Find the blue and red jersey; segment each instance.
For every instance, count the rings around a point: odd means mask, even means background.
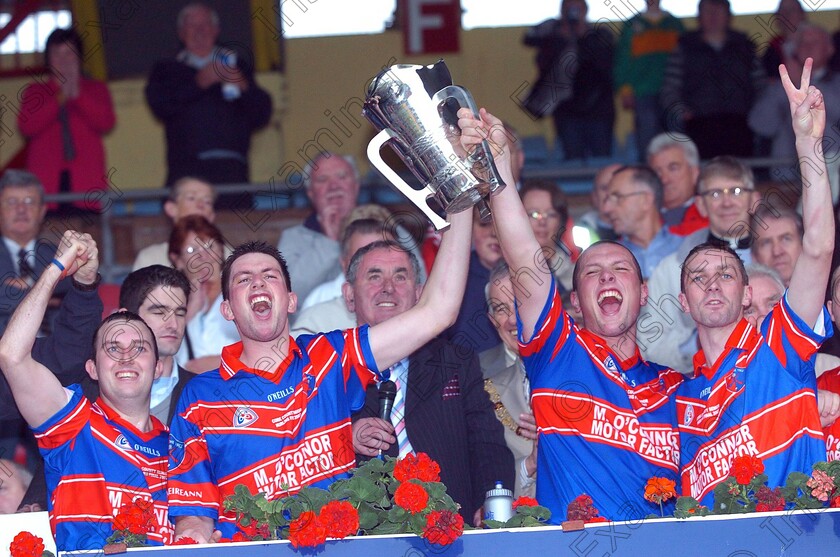
[[[683,377],[678,372],[644,361],[635,345],[629,347],[628,356],[622,359],[611,350],[603,339],[575,325],[573,320],[562,308],[561,299],[552,278],[551,292],[536,325],[535,333],[528,343],[522,343],[522,323],[518,316],[520,349],[532,390],[531,401],[539,433],[537,500],[552,511],[551,523],[565,521],[568,504],[579,495],[589,494],[601,515],[612,520],[628,520],[642,518],[655,510],[644,501],[645,484],[653,476],[678,480],[679,446],[675,407],[671,396]]]
[[[270,362],[261,369],[247,368],[239,359],[243,349],[242,342],[223,348],[221,368],[196,376],[183,389],[171,427],[169,494],[170,516],[203,516],[213,518],[224,537],[229,538],[236,532],[235,513],[225,512],[223,502],[241,483],[253,493],[263,492],[269,500],[296,493],[302,486],[327,487],[334,481],[346,477],[355,464],[350,415],[364,404],[366,386],[378,376],[368,341],[368,326],[355,329],[291,338],[287,358],[280,363]]]
[[[826,448],[826,461],[840,460],[840,418],[828,426],[823,428]],[[817,380],[817,388],[840,394],[840,367],[822,373]]]
[[[739,456],[755,456],[763,460],[770,488],[783,485],[790,472],[797,471],[809,474],[814,463],[825,459],[825,448],[816,399],[816,380],[812,358],[826,337],[816,332],[793,312],[785,295],[762,324],[760,332],[743,318],[731,334],[718,361],[709,367],[701,350],[694,357],[695,376],[681,385],[676,396],[682,452],[681,471],[682,494],[692,496],[706,506],[712,505],[714,487],[729,477],[733,459]],[[832,334],[827,312],[823,311],[816,330]]]
[[[162,545],[171,539],[172,529],[167,516],[167,476],[168,432],[166,427],[151,415],[153,430],[143,433],[123,419],[100,399],[92,404],[84,396],[78,384],[68,388],[72,396],[66,406],[41,426],[33,429],[44,460],[46,481],[49,493],[48,508],[52,527],[59,551],[91,549],[101,550],[113,530],[113,519],[123,505],[139,499],[153,502],[154,518],[154,531],[147,534],[148,545]]]

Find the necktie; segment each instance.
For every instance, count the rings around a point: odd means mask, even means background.
[[[397,390],[391,415],[391,421],[395,429],[399,450],[400,459],[409,453],[413,452],[405,427],[404,413],[405,411],[405,388],[406,384],[405,373],[405,367],[401,361],[391,368],[392,379],[397,386]]]
[[[63,152],[65,161],[74,161],[76,153],[69,122],[69,116],[67,110],[66,105],[62,105],[59,109],[58,119],[61,126],[61,132]]]
[[[35,278],[35,272],[31,265],[29,264],[27,251],[25,249],[21,248],[18,253],[18,258],[19,276],[27,282],[31,284]]]

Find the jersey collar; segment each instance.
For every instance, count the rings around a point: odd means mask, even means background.
[[[622,370],[629,370],[641,360],[640,352],[637,345],[633,345],[633,352],[626,359],[621,359],[609,346],[606,340],[586,329],[578,329],[578,335],[595,358],[600,362],[605,362],[610,355],[618,364]]]
[[[693,377],[697,377],[701,374],[709,380],[713,378],[722,363],[732,349],[746,350],[757,341],[759,334],[755,327],[748,321],[743,317],[726,341],[724,350],[714,364],[710,366],[708,365],[704,351],[702,349],[695,353],[693,360],[694,373]]]
[[[221,356],[221,364],[219,372],[222,378],[227,381],[233,377],[237,372],[249,373],[256,375],[272,382],[278,384],[283,374],[282,371],[286,369],[296,357],[301,357],[302,353],[294,338],[289,335],[289,349],[286,358],[275,367],[269,370],[248,367],[241,362],[240,358],[243,351],[243,344],[241,341],[223,348]]]
[[[152,427],[150,431],[146,432],[141,431],[135,426],[123,418],[116,410],[110,407],[100,396],[95,403],[107,420],[116,424],[123,428],[128,429],[144,441],[148,441],[163,433],[168,431],[167,427],[153,415],[149,415]]]

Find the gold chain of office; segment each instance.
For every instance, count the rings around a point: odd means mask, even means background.
[[[494,411],[498,420],[506,427],[512,431],[517,435],[524,438],[525,437],[522,433],[522,429],[512,417],[508,410],[501,401],[501,397],[491,379],[484,379],[484,388],[493,404]]]

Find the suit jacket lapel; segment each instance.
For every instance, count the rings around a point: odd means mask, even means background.
[[[439,393],[440,389],[442,362],[436,361],[440,359],[441,350],[428,349],[438,343],[433,340],[431,345],[426,345],[409,357],[408,382],[408,387],[406,395],[406,404],[405,415],[407,420],[420,403]]]

